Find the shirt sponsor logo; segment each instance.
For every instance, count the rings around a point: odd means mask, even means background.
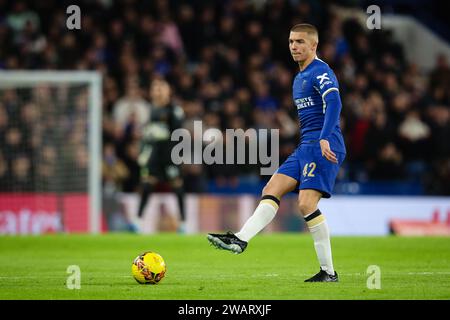
[[[323,74],[316,77],[319,81],[320,89],[323,89],[323,87],[329,84],[332,84],[332,82],[328,76],[328,73],[323,73]]]
[[[295,99],[295,103],[297,107],[297,109],[302,109],[307,107],[315,105],[314,104],[314,100],[313,102],[312,96],[310,96],[303,98]]]

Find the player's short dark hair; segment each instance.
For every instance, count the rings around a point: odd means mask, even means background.
[[[318,41],[318,32],[317,28],[313,25],[305,23],[301,23],[303,24],[297,24],[292,27],[290,31],[293,32],[305,32],[309,35],[311,35],[317,38]]]

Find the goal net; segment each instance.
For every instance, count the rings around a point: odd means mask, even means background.
[[[0,234],[60,232],[90,232],[95,233],[100,232],[101,208],[101,77],[97,72],[11,71],[1,71],[0,76]]]

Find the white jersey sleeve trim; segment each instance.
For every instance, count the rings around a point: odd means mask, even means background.
[[[330,88],[325,91],[322,95],[322,99],[324,99],[327,94],[332,91],[336,91],[339,92],[338,88],[334,87],[332,88]]]

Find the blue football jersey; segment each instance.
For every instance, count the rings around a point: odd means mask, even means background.
[[[297,109],[298,116],[300,123],[300,144],[308,144],[318,142],[324,122],[325,113],[327,106],[324,99],[327,94],[333,91],[339,92],[339,86],[335,75],[331,68],[323,61],[316,57],[304,70],[299,72],[296,76],[293,83],[293,99]],[[343,136],[338,121],[329,139],[330,147],[333,152],[346,152]]]

